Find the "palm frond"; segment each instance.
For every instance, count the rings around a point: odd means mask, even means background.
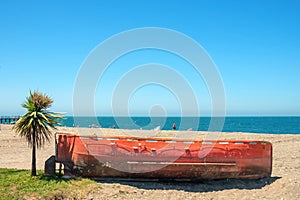
[[[58,113],[50,112],[46,110],[52,105],[53,101],[50,97],[45,94],[40,93],[36,91],[30,91],[30,95],[26,99],[26,101],[21,106],[27,109],[27,113],[22,116],[15,124],[14,129],[18,132],[20,136],[26,138],[28,144],[32,146],[34,140],[38,148],[44,146],[45,142],[50,140],[52,135],[52,131],[56,126],[60,124],[58,120],[64,117]],[[35,140],[33,139],[33,135],[35,135]],[[35,134],[33,134],[34,129],[35,130]]]

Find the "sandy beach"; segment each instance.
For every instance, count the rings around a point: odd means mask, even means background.
[[[86,199],[178,199],[300,199],[300,135],[284,134],[264,134],[242,133],[219,133],[218,139],[233,139],[264,140],[273,143],[273,169],[271,178],[266,178],[258,180],[224,180],[206,181],[194,183],[150,182],[120,182],[116,181],[106,182],[101,182],[101,187],[96,191],[94,191],[87,195]],[[24,139],[20,138],[12,129],[12,125],[5,125],[1,124],[0,135],[0,168],[7,168],[30,169],[31,165],[31,150]],[[100,135],[117,135],[140,134],[140,131],[119,130],[109,129],[82,129],[60,127],[59,132],[65,132],[86,133]],[[51,143],[47,144],[41,149],[37,151],[37,165],[38,169],[43,169],[45,160],[55,153],[54,136]],[[175,131],[161,131],[153,133],[153,131],[143,131],[144,135],[160,137],[187,137],[186,134]],[[191,132],[189,137],[196,138],[205,138],[208,133],[202,132]]]

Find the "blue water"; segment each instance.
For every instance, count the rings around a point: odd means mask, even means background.
[[[104,128],[111,128],[113,125],[115,128],[130,129],[144,129],[148,130],[153,129],[159,126],[161,130],[171,130],[173,123],[176,123],[177,130],[185,130],[190,129],[200,131],[212,131],[235,132],[265,133],[286,134],[300,134],[300,117],[226,117],[223,128],[222,127],[220,131],[220,126],[210,126],[210,123],[213,119],[209,117],[166,117],[151,117],[153,118],[145,117],[99,117],[95,118],[89,117],[76,117],[76,118],[68,116],[62,121],[62,125],[70,127],[74,126],[87,127],[95,127],[100,126]],[[213,118],[216,120],[217,124],[222,122],[222,118]],[[94,118],[98,121],[93,121]]]

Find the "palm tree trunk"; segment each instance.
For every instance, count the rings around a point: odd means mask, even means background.
[[[36,136],[35,127],[33,127],[33,133],[32,138],[33,136],[32,152],[32,165],[31,172],[31,176],[36,176]]]

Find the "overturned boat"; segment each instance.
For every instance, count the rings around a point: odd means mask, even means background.
[[[257,179],[270,176],[272,169],[272,147],[271,143],[264,141],[232,140],[192,140],[168,138],[146,138],[127,136],[110,136],[82,135],[62,133],[56,133],[56,152],[55,161],[63,165],[64,174],[77,176],[97,178],[140,179],[161,180],[192,180],[233,178],[238,179]]]

